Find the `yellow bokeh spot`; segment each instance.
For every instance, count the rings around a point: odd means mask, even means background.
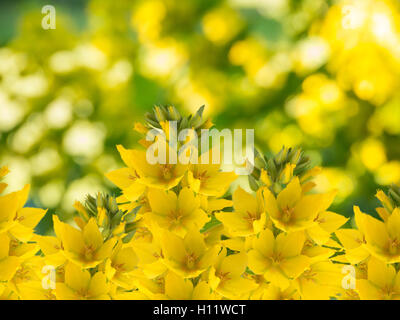
[[[375,93],[375,89],[374,85],[371,81],[365,80],[363,80],[358,83],[357,82],[354,89],[357,96],[358,96],[362,99],[367,100],[372,99]]]
[[[164,77],[169,76],[176,70],[184,64],[186,60],[186,53],[184,48],[181,44],[177,42],[172,39],[167,39],[162,41],[161,41],[147,45],[143,47],[140,53],[140,59],[141,63],[140,67],[142,72],[146,75],[150,77]]]
[[[134,9],[132,14],[131,21],[132,26],[136,29],[139,35],[139,39],[141,42],[145,42],[157,39],[161,31],[161,23],[166,15],[166,8],[162,0],[148,0],[146,1],[142,1],[139,6]]]
[[[237,12],[231,9],[227,8],[219,8],[206,14],[203,19],[202,23],[205,36],[211,41],[217,44],[224,44],[232,39],[240,30],[242,26],[242,22]]]
[[[344,90],[353,90],[359,98],[377,105],[384,103],[396,89],[400,83],[398,75],[400,68],[400,56],[399,52],[400,36],[400,26],[397,22],[400,18],[400,12],[395,1],[385,0],[348,0],[339,2],[330,8],[322,24],[319,35],[329,43],[332,53],[328,65],[328,70],[337,74],[338,82]]]
[[[287,147],[294,147],[301,144],[303,141],[303,135],[301,131],[296,125],[290,125],[274,133],[269,140],[269,146],[272,152],[279,152],[283,145]]]
[[[366,168],[372,171],[378,169],[382,164],[386,162],[386,153],[385,148],[382,142],[374,138],[369,138],[362,143],[360,149],[360,157],[362,162]]]
[[[383,185],[398,184],[400,181],[400,162],[398,161],[391,161],[384,164],[376,171],[375,175],[375,179],[378,184]]]
[[[315,190],[322,193],[327,192],[334,190],[338,191],[335,201],[337,204],[345,200],[345,198],[352,194],[355,188],[355,181],[353,177],[347,172],[339,168],[332,168],[323,168],[320,174],[315,177],[314,181],[316,184]]]

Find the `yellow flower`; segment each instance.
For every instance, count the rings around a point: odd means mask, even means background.
[[[345,251],[344,256],[346,260],[352,264],[356,264],[364,260],[370,256],[370,254],[364,245],[365,240],[363,234],[359,230],[351,229],[340,229],[335,232],[336,235],[343,247]]]
[[[53,270],[56,272],[54,275],[56,276],[53,280],[51,272],[53,266],[47,264],[43,258],[43,257],[37,255],[23,261],[18,269],[9,286],[19,295],[22,300],[56,300],[55,292],[51,285],[52,280],[56,281],[57,279],[57,269]],[[48,287],[44,286],[45,277],[47,277],[47,283]],[[44,268],[49,267],[51,268]]]
[[[24,282],[20,284],[19,288],[20,290],[20,295],[22,300],[56,300],[56,297],[55,290],[51,288],[47,289],[43,287],[42,281],[27,281],[29,282]]]
[[[168,269],[165,265],[162,260],[162,252],[161,245],[154,239],[152,243],[132,241],[131,245],[137,256],[139,260],[138,265],[139,270],[143,273],[143,276],[151,279],[159,276],[163,274]]]
[[[165,292],[165,275],[163,275],[153,278],[149,278],[143,277],[136,279],[136,285],[138,289],[139,292],[150,299],[160,299],[160,295],[163,295]]]
[[[145,151],[131,150],[126,149],[121,146],[117,146],[123,160],[127,166],[135,171],[136,183],[134,187],[132,187],[138,195],[144,186],[163,189],[170,189],[176,186],[181,180],[187,170],[187,165],[184,165],[179,162],[175,164],[169,163],[169,153],[175,152],[168,146],[166,156],[166,163],[162,164],[158,163],[154,164],[150,164],[147,160]],[[131,189],[130,193],[134,193]]]
[[[16,192],[10,193],[6,195],[0,197],[0,232],[6,232],[17,224],[16,217],[17,211],[21,209],[25,203],[27,199],[29,190],[29,186],[25,186],[23,190]]]
[[[283,289],[287,288],[290,284],[290,280],[296,278],[309,266],[310,258],[301,254],[305,239],[304,233],[300,232],[287,234],[281,233],[275,238],[271,230],[265,229],[257,237],[253,239],[253,247],[248,253],[248,257],[249,261],[248,266],[255,274],[260,274],[264,275],[265,279],[269,281],[273,284]]]
[[[21,295],[22,286],[29,282],[36,282],[41,281],[44,276],[41,272],[43,267],[45,266],[44,260],[39,255],[33,256],[37,251],[36,249],[28,254],[32,256],[25,257],[21,256],[19,257],[21,262],[16,271],[13,277],[8,284],[13,291],[19,295]]]
[[[0,281],[5,282],[11,280],[20,264],[20,260],[17,256],[12,256],[9,254],[10,250],[10,239],[5,232],[0,235]]]
[[[221,197],[227,190],[231,184],[237,177],[234,172],[221,172],[220,168],[222,164],[214,164],[212,159],[213,153],[219,151],[208,151],[205,155],[201,155],[198,160],[198,164],[191,164],[187,173],[187,182],[190,188],[195,192],[203,195],[210,196],[214,196]],[[208,164],[202,164],[202,159],[208,158]]]
[[[209,214],[210,214],[216,211],[219,211],[227,207],[231,207],[232,205],[232,201],[230,200],[224,199],[220,199],[216,197],[210,197],[203,195],[198,194],[199,199],[200,197],[200,206],[203,210]]]
[[[272,284],[268,284],[263,290],[260,297],[259,296],[259,300],[300,300],[301,297],[295,287],[291,285],[285,289],[283,289],[279,287]]]
[[[298,177],[294,177],[291,182],[287,185],[285,189],[280,192],[276,199],[268,188],[264,188],[265,207],[267,212],[277,228],[287,232],[303,230],[315,226],[315,220],[319,213],[326,211],[334,199],[335,192],[332,192],[324,194],[317,194],[303,195],[302,188]]]
[[[209,282],[213,290],[214,290],[221,295],[227,298],[236,298],[240,295],[248,293],[257,287],[256,283],[241,276],[245,273],[247,265],[247,257],[245,253],[232,254],[227,256],[227,251],[224,247],[219,254],[214,264],[211,268],[209,275]]]
[[[165,294],[157,296],[159,299],[182,300],[216,300],[216,296],[211,291],[211,289],[208,284],[204,281],[199,281],[195,287],[190,279],[185,279],[178,275],[172,272],[168,272],[165,278]]]
[[[323,261],[329,261],[329,258],[335,254],[336,250],[334,249],[323,246],[320,246],[313,241],[309,237],[305,242],[302,250],[301,253],[306,256],[310,258],[310,264]]]
[[[139,176],[135,169],[130,167],[126,167],[128,168],[123,168],[112,171],[106,174],[107,178],[123,191],[123,195],[130,201],[136,201],[146,190],[146,186],[138,182]],[[122,158],[127,165],[133,165],[130,161],[128,155],[130,150],[125,150],[122,146],[118,146],[118,150],[120,151]]]
[[[313,239],[317,244],[322,245],[326,244],[329,240],[332,233],[333,233],[348,221],[348,218],[330,211],[324,211],[317,214],[317,217],[313,220],[317,223],[312,227],[308,228],[306,231],[309,237]]]
[[[263,229],[266,222],[266,215],[264,207],[264,202],[261,189],[260,188],[255,197],[245,191],[239,186],[233,194],[233,198],[234,212],[219,212],[215,214],[216,218],[222,222],[227,229],[230,235],[243,237],[259,233]]]
[[[152,242],[153,236],[153,235],[149,228],[149,224],[145,224],[144,219],[141,219],[137,221],[134,235],[130,243],[147,242]]]
[[[216,225],[207,226],[207,229],[203,232],[202,233],[204,237],[204,240],[207,246],[210,247],[215,246],[213,245],[219,244],[223,245],[223,243],[221,240],[221,236],[222,236],[224,232],[224,228],[223,224],[214,224]]]
[[[358,207],[355,207],[355,212],[357,224],[364,236],[366,242],[365,247],[372,255],[386,263],[393,263],[400,262],[400,208],[395,208],[392,213],[385,222],[380,221],[370,216],[359,211]]]
[[[135,169],[129,167],[126,167],[118,169],[112,171],[105,174],[105,176],[119,188],[122,190],[126,189],[136,182],[138,178],[137,174],[135,170]],[[128,151],[121,146],[116,147],[120,150],[122,154],[126,154],[124,153]],[[122,158],[123,160],[126,158]]]
[[[135,253],[132,247],[123,247],[121,242],[119,242],[116,247],[115,247],[111,256],[106,262],[105,267],[105,271],[107,278],[115,284],[125,289],[132,289],[134,286],[134,280],[135,276],[134,272],[137,268],[138,258]]]
[[[193,191],[185,187],[180,192],[178,197],[172,190],[166,191],[159,189],[150,189],[148,193],[148,198],[152,212],[145,214],[145,219],[154,221],[161,227],[169,230],[183,237],[186,233],[188,229],[197,227],[200,230],[209,219],[208,215],[200,208],[200,199],[193,194]]]
[[[75,208],[79,212],[68,225],[53,215],[55,236],[36,235],[34,229],[47,211],[24,207],[29,195],[29,186],[25,186],[22,190],[0,197],[0,299],[177,299],[181,300],[232,299],[315,299],[400,298],[400,282],[395,266],[386,265],[400,262],[400,208],[395,207],[400,200],[400,191],[393,187],[386,196],[381,190],[376,195],[384,207],[376,209],[382,221],[364,214],[355,206],[355,219],[358,229],[340,229],[349,219],[328,210],[336,193],[311,194],[315,184],[312,180],[319,168],[309,169],[310,162],[298,148],[285,148],[275,157],[267,159],[259,154],[254,161],[255,169],[248,182],[255,193],[248,193],[239,186],[229,200],[222,198],[236,178],[234,173],[222,172],[221,162],[213,163],[214,148],[198,157],[199,164],[172,164],[173,147],[166,145],[167,164],[150,164],[146,151],[130,150],[117,146],[126,167],[110,172],[106,176],[122,190],[117,200],[107,195],[87,196],[84,204],[76,201]],[[141,134],[151,127],[168,134],[168,140],[157,139],[158,143],[172,142],[176,132],[170,130],[170,121],[178,120],[180,130],[193,127],[198,132],[210,124],[201,120],[202,107],[196,116],[181,117],[174,108],[155,107],[154,115],[146,116],[146,126],[135,125]],[[350,262],[356,268],[357,288],[348,290],[341,287],[343,278],[341,267]],[[43,289],[43,266],[55,266],[57,288]],[[0,171],[0,179],[9,171],[4,166]],[[197,151],[192,149],[182,155],[191,156]],[[147,141],[141,144],[146,147],[156,146]],[[0,183],[0,193],[5,187],[5,183]],[[208,164],[201,164],[206,157]]]
[[[343,278],[343,274],[341,272],[341,265],[332,263],[332,262],[326,260],[311,264],[296,280],[297,286],[302,298],[308,300],[325,300],[334,297],[341,290],[341,282]]]
[[[189,230],[183,239],[179,237],[171,232],[166,231],[162,234],[161,243],[164,262],[168,268],[184,278],[191,278],[196,277],[211,266],[217,256],[219,249],[218,244],[208,249],[204,241],[204,237],[196,230]]]
[[[356,288],[362,300],[400,300],[400,273],[396,273],[396,270],[394,266],[385,264],[385,263],[377,259],[371,258],[368,264],[368,280],[362,279],[357,280],[356,284]]]
[[[5,195],[0,197],[0,233],[2,232],[9,231],[13,236],[22,241],[27,242],[33,237],[33,230],[46,213],[46,210],[35,208],[31,208],[23,207],[27,200],[29,193],[30,185],[26,185],[22,190]]]
[[[146,278],[152,279],[156,278],[164,274],[168,270],[162,259],[163,257],[161,243],[161,235],[163,231],[158,225],[151,223],[149,227],[138,228],[133,239],[129,244],[135,252],[138,258],[138,269],[143,273],[143,277],[148,277]],[[139,236],[138,233],[143,233],[146,235],[143,237]]]
[[[66,262],[66,258],[63,253],[62,249],[61,240],[56,237],[48,236],[34,235],[33,240],[39,245],[40,249],[44,255],[44,257],[46,264],[51,265],[58,267]]]
[[[105,300],[110,299],[108,294],[109,290],[109,286],[107,283],[106,277],[103,272],[98,272],[91,276],[90,272],[86,270],[83,270],[79,267],[69,262],[65,269],[65,282],[56,283],[56,298],[62,300]]]
[[[104,242],[101,234],[98,228],[95,218],[91,218],[85,226],[83,230],[79,230],[67,224],[60,221],[57,216],[53,216],[54,228],[58,238],[61,240],[65,256],[71,261],[84,268],[93,268],[110,256],[113,248],[118,240],[112,238]]]
[[[26,207],[18,210],[14,219],[18,222],[10,229],[10,233],[18,239],[25,242],[30,241],[34,234],[34,229],[47,212],[47,210],[36,208],[26,208]]]

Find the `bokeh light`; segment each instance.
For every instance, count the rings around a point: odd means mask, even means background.
[[[11,172],[7,178],[11,191],[32,182],[31,202],[68,216],[73,211],[72,202],[86,193],[102,190],[117,192],[104,177],[104,173],[120,166],[116,143],[132,148],[138,138],[131,129],[154,104],[173,104],[184,112],[192,112],[202,105],[206,105],[205,114],[212,116],[218,128],[255,128],[257,146],[276,153],[283,145],[290,146],[300,145],[308,152],[314,163],[326,168],[317,179],[320,190],[335,188],[340,189],[334,210],[348,216],[352,214],[352,204],[357,204],[370,212],[374,206],[372,196],[377,188],[400,181],[400,25],[400,3],[394,0],[278,0],[194,0],[190,1],[164,0],[105,1],[95,0],[53,1],[57,14],[56,30],[42,30],[41,25],[43,1],[1,1],[0,11],[15,13],[3,18],[9,28],[0,32],[0,164],[10,166]]]

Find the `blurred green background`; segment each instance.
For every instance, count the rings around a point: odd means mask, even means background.
[[[133,122],[143,120],[143,114],[156,104],[173,104],[185,113],[195,111],[201,105],[206,105],[206,114],[212,117],[218,128],[254,128],[258,147],[267,152],[276,152],[283,146],[301,145],[316,164],[324,166],[324,171],[317,179],[319,192],[338,187],[339,192],[333,210],[350,217],[354,203],[371,214],[377,203],[373,196],[378,188],[400,181],[400,1],[358,0],[338,1],[316,0],[155,0],[81,1],[75,0],[43,1],[2,1],[0,5],[0,164],[9,166],[12,171],[5,180],[10,184],[9,191],[15,190],[27,183],[32,183],[31,204],[48,208],[66,216],[71,213],[74,200],[100,190],[116,191],[102,174],[121,166],[115,145],[135,146],[138,135],[132,131]],[[56,30],[42,29],[42,6],[52,4],[56,10]]]

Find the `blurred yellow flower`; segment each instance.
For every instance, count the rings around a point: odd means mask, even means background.
[[[202,22],[203,28],[205,35],[209,40],[218,44],[224,44],[230,40],[239,32],[242,27],[243,23],[238,13],[228,7],[221,7],[207,13],[203,18]]]

